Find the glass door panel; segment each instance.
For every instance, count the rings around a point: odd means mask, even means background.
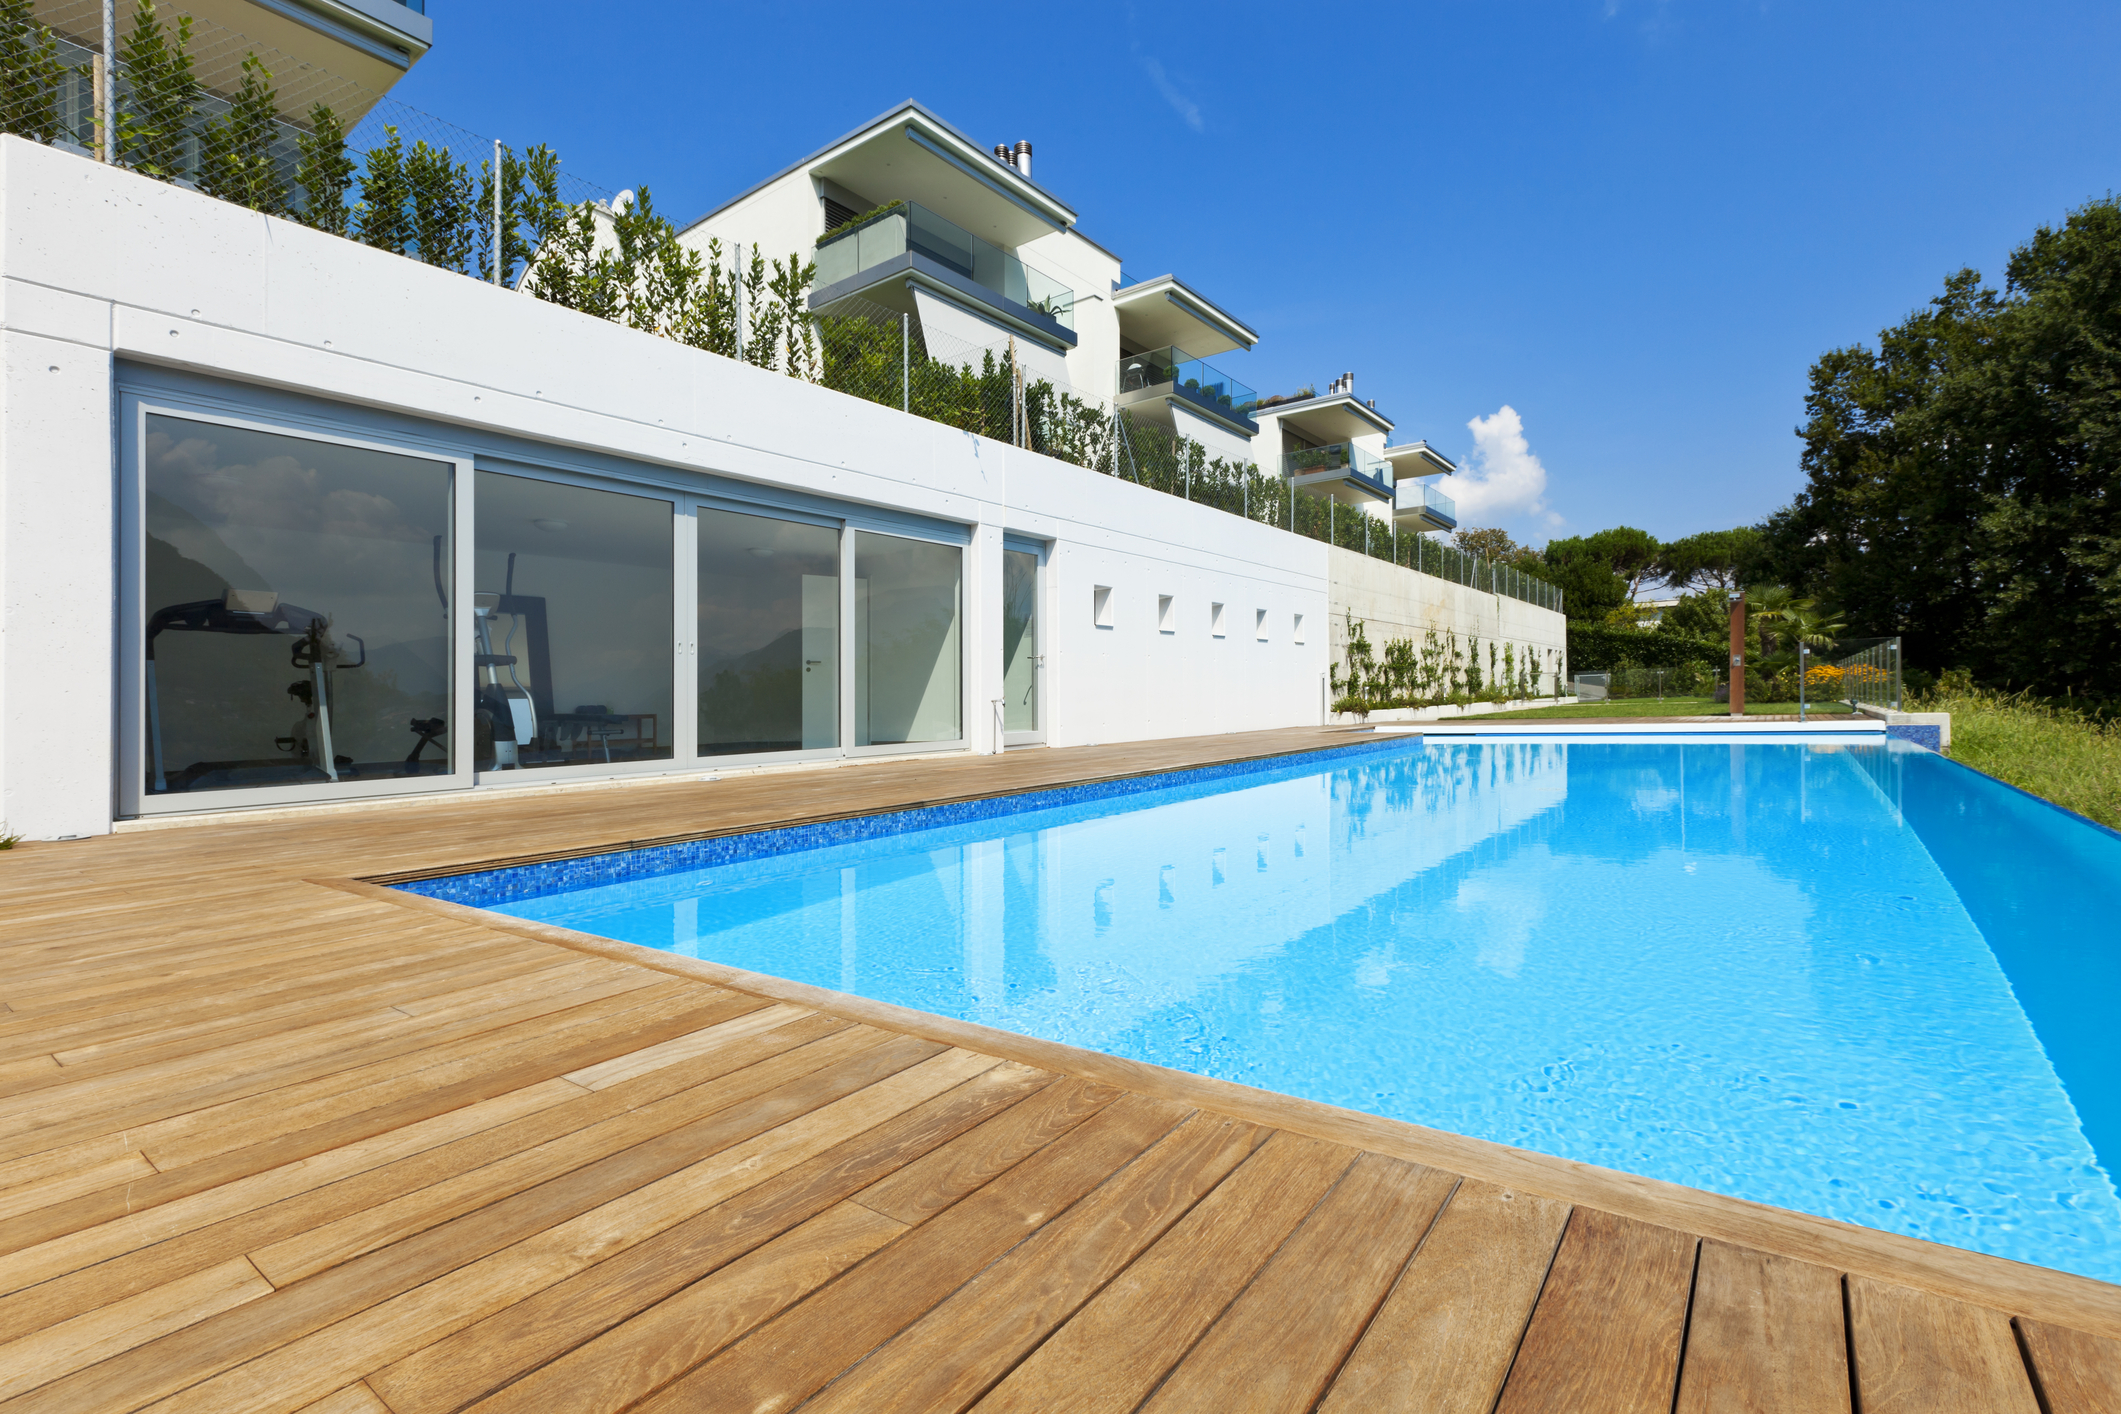
[[[448,602],[452,571],[452,464],[410,456],[151,413],[144,418],[144,789],[149,800],[212,791],[394,781],[453,772],[449,731],[452,655]]]
[[[698,509],[698,752],[703,756],[834,748],[840,744],[839,531],[829,527],[704,507]]]
[[[963,736],[960,640],[962,550],[958,547],[857,530],[855,534],[855,714],[857,746],[960,740]]]
[[[483,471],[476,474],[473,645],[475,763],[482,772],[668,760],[673,757],[673,504],[664,500]]]
[[[1003,563],[1003,731],[1008,734],[1033,733],[1039,731],[1038,670],[1041,663],[1037,622],[1038,554],[1005,549]]]

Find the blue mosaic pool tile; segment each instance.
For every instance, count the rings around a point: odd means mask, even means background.
[[[1347,746],[930,806],[731,834],[692,841],[415,880],[393,885],[402,891],[479,908],[796,851],[846,844],[931,828],[964,824],[1034,811],[1285,769],[1297,763],[1336,762],[1370,753],[1404,750],[1419,738],[1396,734]]]
[[[1886,733],[1889,738],[1907,741],[1930,750],[1942,752],[1941,726],[1935,723],[1919,724],[1892,724],[1887,726]]]

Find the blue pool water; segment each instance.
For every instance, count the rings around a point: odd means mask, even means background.
[[[1426,738],[1278,764],[1157,778],[1170,784],[1117,797],[1082,791],[552,866],[412,885],[515,915],[1461,1133],[2121,1282],[2121,1028],[2113,1024],[2121,989],[2121,838],[1904,742]]]

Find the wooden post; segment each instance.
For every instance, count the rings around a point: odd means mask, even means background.
[[[1745,602],[1741,592],[1733,601],[1730,614],[1730,685],[1728,709],[1731,716],[1744,716],[1745,686]]]

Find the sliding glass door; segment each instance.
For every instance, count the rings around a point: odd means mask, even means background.
[[[697,603],[698,751],[701,757],[826,749],[840,746],[840,531],[834,527],[701,506],[697,511]]]
[[[673,719],[673,501],[482,470],[476,474],[474,585],[468,629],[474,640],[473,754],[479,772],[540,771],[573,766],[605,767],[672,760],[677,736]]]
[[[123,680],[118,789],[122,814],[191,811],[646,771],[679,770],[730,758],[830,756],[939,748],[965,741],[965,548],[946,539],[874,530],[811,510],[750,507],[617,474],[504,460],[476,468],[446,429],[404,429],[402,444],[335,435],[324,411],[280,409],[270,424],[216,411],[213,397],[125,394]],[[1040,728],[1038,556],[1010,552],[1006,564],[1006,730],[1012,740]]]
[[[1002,649],[1003,693],[1001,728],[1004,744],[1034,744],[1045,740],[1041,678],[1044,658],[1040,642],[1040,552],[1009,547],[1004,551],[1002,585]]]
[[[130,769],[121,796],[134,809],[197,808],[434,787],[461,772],[452,735],[454,540],[457,463],[368,446],[159,411],[138,410],[127,513],[139,547],[124,613],[134,652],[126,673],[138,716],[120,742]]]
[[[963,738],[960,630],[963,551],[960,547],[860,530],[854,532],[854,745],[859,747],[955,741]]]

